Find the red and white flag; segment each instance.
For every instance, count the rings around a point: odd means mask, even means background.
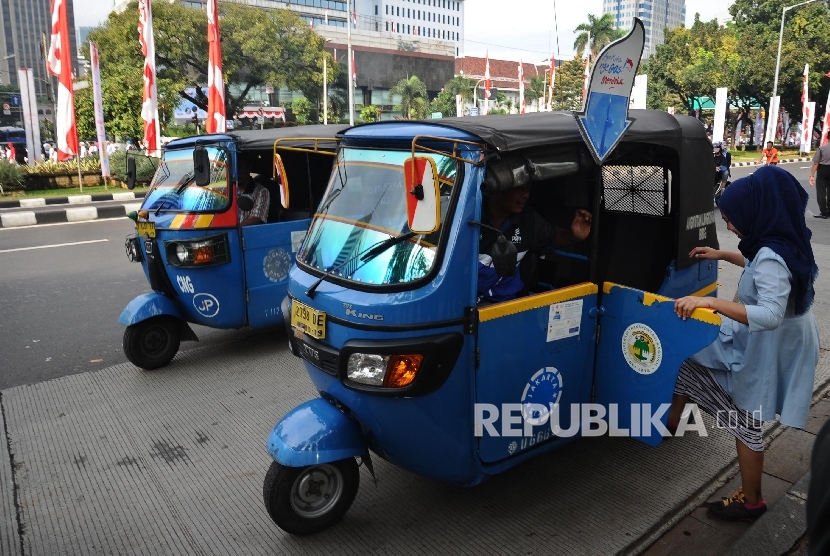
[[[100,160],[102,177],[110,177],[110,172],[108,154],[106,151],[106,138],[102,97],[102,92],[100,76],[98,48],[96,44],[90,40],[90,48],[91,68],[93,87],[94,113]]]
[[[808,94],[809,64],[805,64],[803,76],[802,107],[802,126],[800,144],[801,142],[800,152],[809,152],[811,148],[812,131],[809,126],[810,114]]]
[[[355,52],[353,51],[352,50],[352,55],[351,66],[353,79],[356,79],[356,74],[357,76],[356,69],[355,56]]]
[[[589,85],[590,75],[589,66],[589,62],[590,58],[586,58],[585,62],[584,71],[583,96],[582,94],[583,100],[583,107],[586,101]]]
[[[328,25],[328,8],[326,8],[325,11],[325,24]]]
[[[139,41],[142,49],[142,53],[145,57],[143,77],[144,81],[141,116],[145,123],[144,130],[144,141],[148,154],[158,154],[160,135],[158,113],[158,104],[156,78],[154,38],[152,21],[151,0],[138,0],[139,21],[138,26]]]
[[[79,153],[75,116],[72,74],[72,62],[66,2],[62,0],[52,0],[52,21],[51,40],[48,55],[48,69],[50,73],[58,78],[58,84],[56,114],[56,135],[58,160],[63,161],[73,157]]]
[[[550,61],[550,83],[548,92],[548,96],[547,109],[552,111],[553,94],[554,90],[556,69],[555,66],[555,60],[553,54],[551,54]]]
[[[523,63],[522,63],[521,58],[518,67],[519,94],[519,101],[520,113],[524,114],[526,110],[525,108],[524,91]]]
[[[225,102],[225,93],[222,72],[222,62],[218,12],[217,7],[217,0],[208,0],[207,4],[208,26],[209,61],[208,74],[208,107],[206,129],[208,133],[224,133],[226,129]]]
[[[353,19],[354,27],[357,28],[357,20],[356,5],[353,9]]]
[[[490,88],[491,90],[491,80],[489,64],[489,52],[490,51],[486,50],[485,66],[484,81],[484,98],[488,100],[491,96]]]

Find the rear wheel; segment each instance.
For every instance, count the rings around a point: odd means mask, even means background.
[[[263,487],[263,497],[266,508],[274,523],[288,533],[296,535],[307,535],[322,531],[340,520],[353,503],[359,486],[359,469],[354,457],[330,463],[303,467],[287,467],[273,462],[266,476]]]
[[[177,319],[167,316],[160,316],[151,318],[127,327],[123,339],[123,346],[124,352],[129,361],[135,365],[146,370],[153,370],[167,365],[173,358],[179,349],[181,324]]]

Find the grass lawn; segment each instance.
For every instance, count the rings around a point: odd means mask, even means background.
[[[761,156],[761,151],[751,151],[729,150],[733,163],[738,162],[757,162]],[[787,150],[783,151],[779,150],[779,159],[799,158],[799,154],[798,150]]]
[[[23,191],[6,192],[5,195],[0,195],[0,199],[29,198],[62,197],[77,195],[90,195],[108,193],[118,193],[127,192],[130,190],[116,186],[89,186],[85,186],[82,193],[79,188],[65,188],[45,190]],[[149,188],[146,186],[136,186],[133,192],[137,194],[145,193]]]

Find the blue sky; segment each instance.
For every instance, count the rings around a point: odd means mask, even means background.
[[[601,15],[602,0],[586,0],[576,3],[572,0],[518,0],[511,2],[500,0],[465,0],[466,32],[464,51],[465,55],[482,56],[487,48],[492,58],[516,60],[522,59],[527,62],[540,62],[548,57],[550,52],[557,52],[557,27],[559,57],[566,59],[572,57],[574,37],[573,28],[587,20],[587,14]],[[95,26],[103,22],[114,4],[114,0],[74,0],[76,26]],[[687,0],[687,26],[693,21],[695,12],[699,12],[703,20],[709,20],[715,17],[722,19],[732,2],[721,0]],[[556,8],[556,22],[554,18],[554,4]]]

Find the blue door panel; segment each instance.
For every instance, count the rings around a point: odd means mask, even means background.
[[[306,233],[310,221],[307,219],[294,221],[255,225],[243,227],[245,272],[248,294],[248,324],[255,329],[282,323],[281,303],[287,292],[289,270],[295,262],[296,254]]]
[[[570,405],[590,401],[595,344],[597,289],[595,284],[583,284],[479,309],[478,345],[480,365],[477,373],[476,400],[478,404],[490,404],[498,409],[499,417],[494,424],[498,436],[493,436],[484,430],[479,442],[480,458],[485,464],[500,461],[554,439],[545,415],[530,411],[530,404],[539,404],[547,409],[552,402],[560,406],[560,427],[567,429],[570,425]],[[521,431],[507,436],[502,434],[506,407],[502,404],[514,404],[513,418],[520,420],[509,428]],[[532,427],[531,434],[525,435],[523,429],[523,413]]]
[[[604,405],[610,414],[610,404],[616,404],[617,422],[620,429],[628,429],[631,436],[656,447],[663,439],[652,425],[645,426],[643,418],[644,411],[650,414],[656,413],[660,404],[670,404],[679,368],[683,361],[714,341],[719,335],[720,318],[710,311],[698,309],[685,322],[674,313],[674,300],[613,284],[605,283],[603,289],[600,340],[597,347],[595,377],[595,402]],[[660,420],[665,425],[668,414],[666,410]],[[632,428],[632,407],[635,415]],[[650,404],[650,408],[644,408],[643,404]]]

